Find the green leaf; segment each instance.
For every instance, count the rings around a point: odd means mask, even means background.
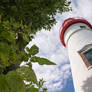
[[[16,29],[20,27],[20,23],[18,22],[13,22],[13,27]]]
[[[23,39],[25,42],[29,42],[29,39],[28,34],[23,33],[22,36],[23,34]]]
[[[6,79],[9,86],[9,92],[26,92],[25,84],[24,83],[21,77],[18,73],[12,71],[10,72],[6,75]]]
[[[16,71],[20,74],[21,78],[22,76],[24,80],[28,82],[30,82],[37,83],[37,79],[35,74],[32,68],[30,68],[26,66],[23,66],[21,67]]]
[[[44,83],[46,82],[42,79],[40,79],[37,85],[39,88],[42,88]]]
[[[28,54],[24,51],[22,51],[21,57],[21,61],[28,61],[29,58]]]
[[[14,41],[15,35],[16,34],[12,31],[9,32],[8,29],[7,31],[3,31],[0,36],[0,39],[2,39],[6,40],[11,43],[14,43],[15,39]]]
[[[29,53],[29,55],[35,55],[39,52],[39,48],[35,45],[33,45],[29,50],[27,47],[27,49]]]
[[[7,66],[11,65],[10,64],[7,60],[7,56],[6,56],[2,53],[0,53],[0,58],[1,62],[0,63],[3,67],[4,68]]]
[[[56,64],[47,59],[38,57],[36,56],[35,56],[31,58],[31,62],[37,62],[41,65],[45,65],[43,64],[50,65],[56,65]]]
[[[38,88],[35,88],[33,84],[32,86],[27,88],[27,92],[39,92]]]
[[[4,28],[9,29],[10,24],[8,20],[6,21],[4,21],[3,24]]]
[[[47,88],[43,88],[43,92],[47,92]]]
[[[0,75],[0,92],[9,92],[9,87],[4,75]]]

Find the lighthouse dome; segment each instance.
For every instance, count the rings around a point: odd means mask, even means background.
[[[76,23],[83,23],[87,25],[88,27],[92,29],[92,27],[90,23],[86,20],[83,18],[69,18],[65,20],[62,25],[60,29],[60,39],[63,45],[66,46],[65,42],[64,41],[64,34],[68,28],[72,25]]]

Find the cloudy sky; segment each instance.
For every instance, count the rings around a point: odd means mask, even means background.
[[[64,20],[70,17],[82,17],[86,19],[91,23],[92,23],[92,0],[72,0],[72,5],[71,3],[72,10],[71,12],[63,13],[62,15],[58,14],[57,14],[56,18],[57,20],[57,24],[52,27],[51,31],[42,30],[37,33],[35,37],[36,38],[31,41],[33,42],[30,42],[28,46],[30,47],[34,44],[35,44],[39,47],[40,51],[38,55],[38,56],[47,58],[52,61],[56,63],[58,65],[52,66],[53,65],[49,66],[45,66],[47,65],[41,66],[37,64],[38,63],[33,64],[33,68],[35,71],[38,78],[39,79],[43,78],[46,82],[45,85],[48,89],[48,92],[74,92],[73,82],[72,80],[71,67],[69,62],[68,53],[66,49],[66,48],[63,47],[60,41],[59,36],[59,31],[60,27]]]

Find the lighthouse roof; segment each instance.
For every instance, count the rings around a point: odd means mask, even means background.
[[[92,30],[92,27],[90,23],[86,20],[82,18],[69,18],[65,20],[62,25],[60,29],[60,39],[63,45],[66,47],[66,45],[64,41],[64,34],[68,27],[72,25],[72,24],[79,23],[84,23],[90,27]]]

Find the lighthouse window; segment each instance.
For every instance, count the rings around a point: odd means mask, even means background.
[[[83,60],[85,64],[88,69],[92,68],[92,44],[90,44],[84,47],[84,48],[79,51],[79,53]]]
[[[86,28],[86,26],[80,26],[80,28]]]
[[[86,52],[84,54],[87,59],[92,66],[92,49],[91,49]]]

